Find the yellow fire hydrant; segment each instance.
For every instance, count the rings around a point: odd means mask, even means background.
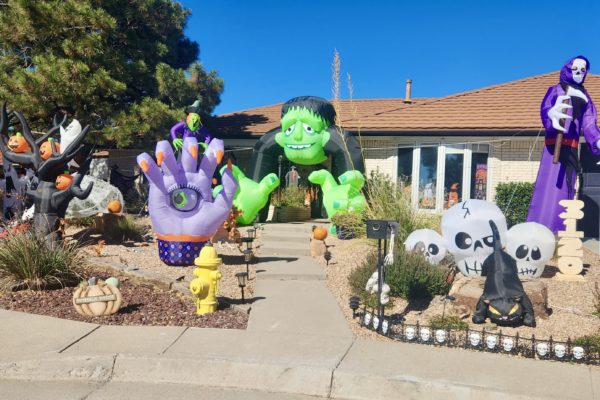
[[[190,289],[194,297],[197,308],[197,314],[201,315],[215,312],[218,304],[216,297],[218,287],[218,283],[222,275],[216,268],[222,264],[222,260],[218,255],[212,244],[207,244],[202,249],[199,255],[194,262],[197,267],[193,272],[197,278],[193,279],[190,283]]]

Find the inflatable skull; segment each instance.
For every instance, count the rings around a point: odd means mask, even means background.
[[[526,278],[539,278],[542,274],[546,263],[552,258],[555,248],[555,237],[552,231],[543,225],[535,222],[526,222],[514,226],[508,230],[507,237],[507,252],[516,260],[518,272],[521,279]]]
[[[437,264],[445,257],[447,252],[446,245],[441,235],[435,231],[430,229],[419,229],[414,231],[409,235],[404,243],[406,250],[410,252],[418,248],[417,244],[422,243],[423,250],[422,251],[427,261],[433,264]]]
[[[489,221],[493,220],[498,228],[502,244],[506,244],[507,228],[506,218],[495,204],[482,200],[466,200],[453,206],[444,213],[441,224],[442,234],[449,252],[454,256],[458,268],[465,276],[472,277],[482,276],[482,265],[485,259],[493,252],[492,233]]]

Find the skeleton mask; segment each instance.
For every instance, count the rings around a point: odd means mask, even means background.
[[[364,326],[369,326],[371,322],[372,317],[371,313],[367,312],[364,316]]]
[[[558,344],[554,346],[554,351],[557,358],[562,358],[565,356],[566,352],[566,348],[565,346],[561,344]]]
[[[572,352],[573,356],[576,360],[579,360],[583,358],[584,356],[584,351],[583,347],[577,346],[576,346],[572,348]]]
[[[556,243],[554,234],[545,226],[535,222],[526,222],[514,226],[507,232],[507,252],[514,258],[517,263],[517,268],[520,278],[538,278],[542,275],[545,265],[552,257],[554,253]]]
[[[471,346],[475,347],[479,346],[481,339],[481,335],[478,333],[474,333],[476,332],[469,334],[469,341],[471,345]]]
[[[407,238],[404,244],[407,251],[415,251],[418,243],[422,243],[422,253],[427,260],[428,261],[433,264],[437,264],[445,257],[447,250],[443,238],[436,231],[429,229],[418,229],[420,230],[413,231]]]
[[[587,64],[585,60],[578,58],[573,61],[573,62],[571,67],[572,77],[575,82],[579,84],[581,84],[585,78],[585,77],[587,73]]]
[[[486,345],[488,349],[492,350],[496,347],[497,341],[497,337],[495,336],[488,336],[486,339]]]
[[[444,330],[440,329],[439,329],[435,331],[435,338],[436,342],[441,343],[443,343],[446,339],[446,333]]]
[[[495,204],[481,200],[466,200],[453,206],[444,213],[441,224],[442,234],[449,251],[454,257],[460,271],[465,275],[471,277],[481,276],[483,262],[493,251],[492,233],[489,221],[493,220],[498,228],[502,244],[506,243],[507,226],[505,217]]]
[[[422,330],[421,328],[420,336],[422,341],[425,342],[429,341],[431,337],[431,331],[427,328],[423,328]]]
[[[509,352],[513,349],[514,345],[514,342],[512,338],[503,338],[502,342],[503,350],[507,352]]]
[[[547,343],[538,343],[536,346],[536,350],[539,356],[542,357],[546,356],[548,353],[549,348]]]
[[[416,331],[415,333],[415,328],[411,327],[407,327],[404,334],[406,339],[409,340],[409,341],[414,339],[415,337]]]

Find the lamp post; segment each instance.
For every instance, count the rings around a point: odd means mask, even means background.
[[[241,273],[236,273],[235,275],[238,280],[238,286],[240,287],[241,291],[241,296],[242,304],[245,304],[244,289],[248,275],[248,274],[244,272],[239,272]]]

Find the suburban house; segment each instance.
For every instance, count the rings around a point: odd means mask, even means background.
[[[406,181],[411,192],[413,204],[423,210],[441,211],[458,201],[471,198],[493,200],[497,183],[513,181],[535,181],[544,140],[544,131],[539,117],[540,104],[549,86],[558,83],[559,72],[553,72],[439,98],[410,98],[411,81],[407,81],[406,98],[381,99],[337,100],[338,125],[355,135],[362,143],[367,173],[377,169],[394,178]],[[209,125],[210,130],[225,140],[226,146],[233,151],[239,164],[244,167],[251,154],[251,148],[259,137],[279,126],[281,103],[217,116]],[[591,97],[600,101],[600,75],[587,74],[585,86]]]

